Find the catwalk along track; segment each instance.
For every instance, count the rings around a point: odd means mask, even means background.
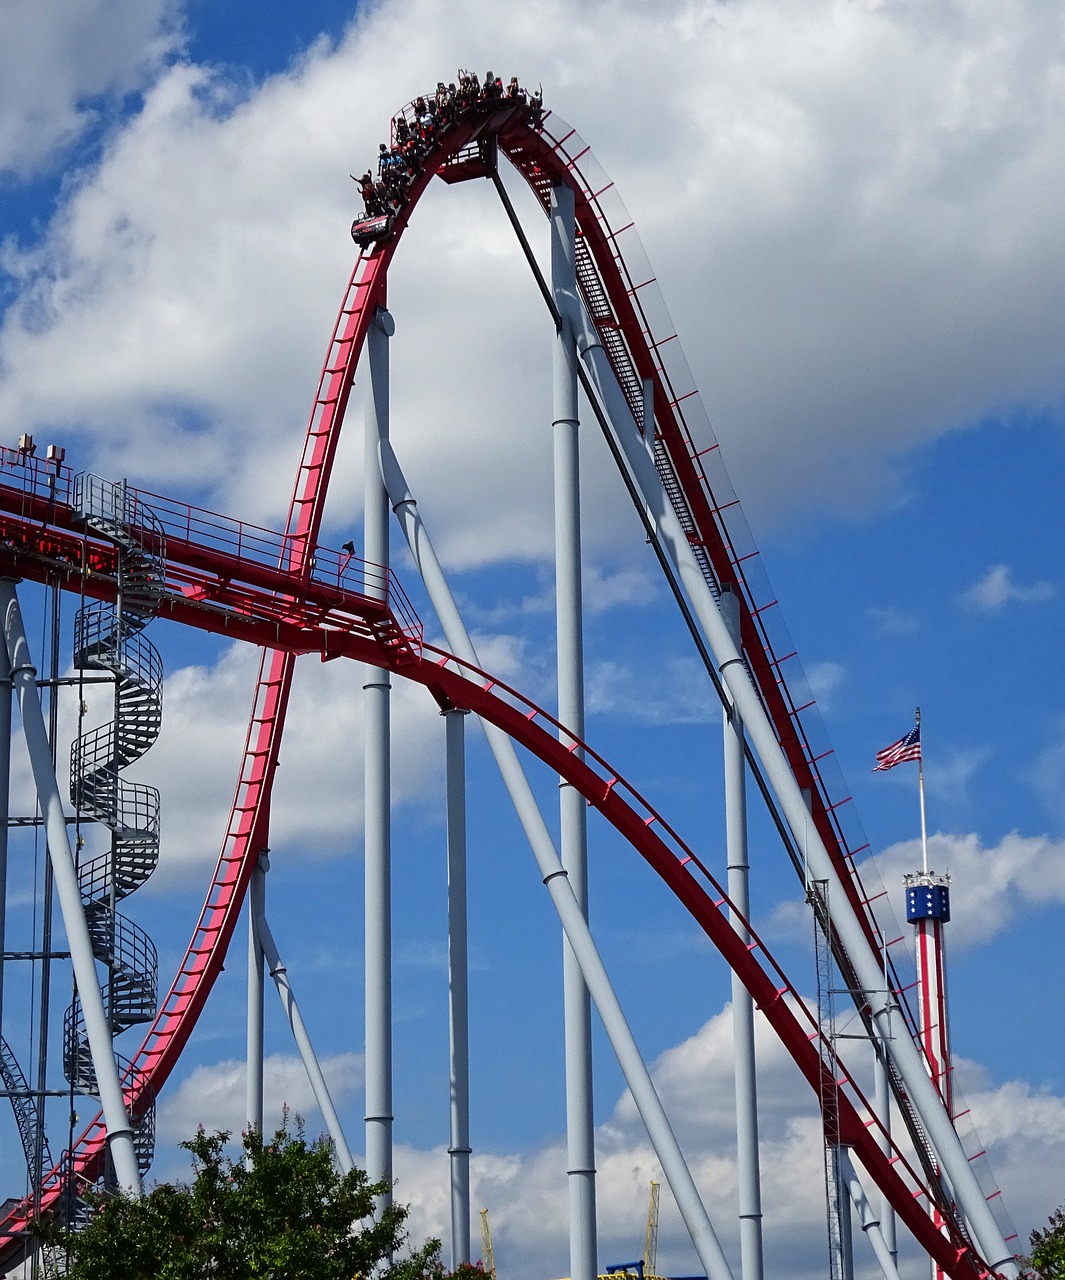
[[[166,537],[166,581],[159,616],[262,647],[260,670],[230,818],[203,908],[183,961],[125,1080],[127,1103],[134,1115],[162,1087],[179,1058],[222,966],[256,860],[268,840],[270,799],[297,655],[357,659],[427,686],[441,706],[469,709],[528,749],[581,792],[666,882],[742,981],[816,1093],[825,1085],[826,1062],[835,1062],[816,1020],[760,941],[743,943],[728,918],[729,900],[710,874],[661,816],[602,759],[535,705],[486,673],[424,642],[421,625],[392,575],[319,545],[326,493],[355,373],[369,330],[385,300],[386,276],[418,199],[432,180],[490,179],[510,208],[496,165],[505,157],[548,211],[553,186],[568,186],[575,200],[577,278],[582,301],[706,586],[716,599],[727,589],[739,599],[743,659],[761,704],[871,950],[888,957],[885,985],[912,1032],[914,1024],[890,960],[893,939],[882,939],[854,864],[867,845],[850,821],[850,798],[835,791],[835,771],[815,707],[762,576],[755,551],[679,345],[633,225],[613,188],[576,132],[538,104],[505,98],[459,112],[431,133],[404,190],[362,245],[329,342],[298,466],[285,530],[276,534],[146,492],[136,496],[162,524]],[[0,460],[0,572],[107,599],[115,593],[114,549],[78,522],[69,500],[69,472],[7,449]],[[955,1280],[983,1275],[1000,1260],[983,1257],[951,1206],[903,1081],[894,1076],[895,1095],[921,1157],[908,1157],[882,1128],[853,1077],[840,1068],[840,1134],[922,1247]],[[45,1178],[41,1205],[53,1206],[69,1184],[97,1178],[106,1152],[103,1121],[97,1116]],[[0,1223],[0,1264],[13,1255],[29,1209],[19,1204]],[[845,976],[851,972],[845,948],[835,954]],[[413,122],[413,103],[395,118]]]

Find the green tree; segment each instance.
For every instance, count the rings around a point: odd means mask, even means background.
[[[226,1153],[229,1134],[200,1132],[183,1145],[194,1157],[194,1178],[190,1184],[159,1184],[139,1200],[122,1194],[94,1200],[91,1219],[79,1232],[68,1232],[42,1221],[35,1230],[49,1248],[67,1254],[69,1280],[350,1280],[375,1274],[385,1280],[443,1280],[439,1241],[431,1240],[416,1250],[407,1249],[406,1207],[393,1204],[374,1220],[374,1198],[384,1192],[384,1184],[370,1184],[364,1171],[356,1169],[343,1176],[333,1166],[331,1144],[323,1138],[308,1144],[299,1128],[292,1134],[286,1119],[270,1140],[254,1132],[243,1135],[243,1158],[231,1159]]]
[[[1042,1231],[1033,1231],[1030,1236],[1032,1251],[1027,1260],[1027,1267],[1044,1280],[1065,1280],[1065,1206],[1061,1206],[1050,1217],[1048,1227]]]

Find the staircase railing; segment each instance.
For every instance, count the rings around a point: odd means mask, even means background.
[[[117,904],[141,887],[155,870],[159,851],[160,810],[158,789],[125,779],[121,773],[148,751],[160,734],[162,711],[162,664],[156,648],[141,634],[158,609],[165,583],[165,540],[161,523],[123,484],[85,473],[74,478],[71,504],[84,524],[117,547],[118,602],[86,603],[76,615],[73,664],[77,670],[108,673],[114,681],[114,714],[110,721],[79,733],[71,749],[70,797],[80,819],[98,823],[110,831],[110,846],[79,862],[79,882],[94,954],[108,972],[104,1003],[113,1037],[154,1017],[157,1005],[157,953],[145,930],[117,910]],[[64,1021],[64,1068],[69,1082],[76,1091],[96,1096],[97,1086],[80,1001],[75,997]],[[143,1173],[150,1167],[154,1149],[154,1102],[132,1116],[138,1160]],[[129,1064],[119,1057],[119,1065],[129,1082]]]

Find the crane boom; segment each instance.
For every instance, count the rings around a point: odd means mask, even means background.
[[[485,1271],[492,1279],[496,1280],[496,1270],[488,1210],[483,1208],[480,1212],[481,1228],[482,1260]]]
[[[644,1259],[644,1272],[645,1280],[657,1276],[657,1255],[659,1208],[660,1184],[656,1181],[652,1180],[650,1184],[650,1196],[645,1238]]]

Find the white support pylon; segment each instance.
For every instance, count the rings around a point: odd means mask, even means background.
[[[390,779],[390,680],[387,670],[364,666],[365,791],[364,932],[365,961],[365,1115],[366,1170],[371,1182],[384,1184],[385,1190],[377,1202],[380,1211],[392,1203],[393,1155],[391,914]],[[388,502],[377,463],[379,444],[389,438],[389,366],[388,341],[396,328],[389,312],[379,307],[367,333],[368,395],[366,409],[364,463],[364,560],[382,572],[371,575],[365,587],[368,595],[386,599],[389,558],[389,519]]]
[[[122,1090],[66,822],[56,778],[36,681],[36,670],[31,658],[14,581],[0,578],[0,615],[33,776],[45,825],[48,850],[66,933],[107,1133],[107,1142],[119,1186],[128,1194],[139,1197],[142,1189],[131,1125]]]
[[[579,741],[584,738],[584,682],[576,340],[567,317],[577,296],[574,195],[569,187],[559,184],[551,190],[550,225],[552,291],[561,320],[553,348],[553,427],[558,719]],[[567,1116],[567,1173],[569,1197],[570,1275],[573,1280],[595,1280],[598,1275],[590,998],[570,945],[563,937],[564,1007]],[[573,785],[560,781],[560,854],[584,917],[588,917],[587,805]]]
[[[277,991],[316,1101],[333,1144],[338,1166],[342,1174],[350,1173],[354,1163],[323,1073],[297,1002],[293,987],[264,913],[254,916],[256,936]]]
[[[267,856],[264,850],[258,858],[249,883],[247,906],[248,926],[247,1058],[246,1067],[246,1121],[249,1131],[263,1133],[264,1115],[263,1093],[264,1087],[264,1001],[265,971],[264,956],[256,926],[257,919],[265,913],[265,870],[263,863]]]
[[[754,1014],[754,1000],[735,971],[731,972],[731,983],[737,1135],[737,1168],[740,1229],[741,1268],[743,1280],[763,1280],[764,1273]],[[723,727],[727,866],[727,890],[731,904],[730,923],[746,944],[751,940],[746,923],[750,916],[744,740],[743,720],[734,704],[723,707]],[[739,600],[729,591],[721,596],[721,611],[734,641],[738,644],[740,623]],[[644,439],[649,439],[645,424]]]
[[[452,1271],[471,1260],[471,1236],[470,1145],[467,864],[465,782],[465,710],[452,707],[443,713],[445,725],[447,832],[447,911],[448,951],[450,1124],[449,1143]]]

